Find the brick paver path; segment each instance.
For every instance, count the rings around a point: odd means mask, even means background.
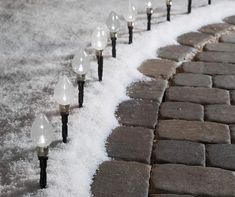
[[[196,196],[235,197],[235,149],[235,124],[235,69],[235,16],[224,19],[225,23],[214,24],[205,26],[199,29],[199,32],[190,32],[178,37],[179,45],[171,45],[158,49],[158,56],[163,59],[146,60],[139,68],[140,72],[152,78],[152,81],[134,83],[127,89],[127,93],[132,99],[121,103],[117,109],[116,114],[121,126],[113,130],[107,142],[107,153],[114,160],[105,162],[99,168],[92,184],[92,192],[95,197],[189,197]]]

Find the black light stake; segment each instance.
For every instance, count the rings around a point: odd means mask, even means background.
[[[172,3],[172,0],[166,0],[167,4],[166,2],[167,8],[167,21],[170,21],[170,15]]]
[[[111,32],[110,35],[112,43],[112,57],[116,58],[116,47],[117,33]]]
[[[71,106],[67,105],[60,105],[60,111],[62,123],[62,139],[63,143],[67,143],[68,131],[68,124],[69,108]]]
[[[48,154],[48,148],[46,147],[47,148],[42,147],[38,147],[37,150],[38,157],[40,164],[40,179],[39,184],[41,189],[42,189],[46,188],[47,184],[47,174],[46,170],[47,166]]]
[[[211,0],[208,0],[208,4],[211,5]]]
[[[151,29],[151,21],[153,10],[152,8],[147,8],[147,30],[150,31]]]
[[[77,75],[77,79],[78,89],[79,93],[77,94],[79,94],[78,97],[79,108],[83,107],[84,93],[85,78],[85,75]]]
[[[127,26],[128,24],[129,36],[129,44],[132,44],[133,40],[133,29],[134,25],[133,22],[128,22]]]
[[[192,4],[192,0],[188,0],[188,11],[189,15],[191,12]]]
[[[98,65],[98,77],[99,81],[102,81],[103,73],[103,59],[102,50],[96,50],[97,61]]]

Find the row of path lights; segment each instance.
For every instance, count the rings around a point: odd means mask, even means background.
[[[188,13],[191,13],[192,5],[192,0],[188,0]],[[211,0],[208,0],[208,4],[211,5]]]
[[[46,188],[47,182],[47,174],[46,172],[48,156],[49,149],[48,148],[54,138],[54,129],[45,115],[46,114],[39,114],[34,121],[32,125],[31,133],[31,137],[37,148],[37,154],[40,164],[40,179],[39,184],[41,189]],[[54,97],[55,101],[59,104],[59,108],[62,122],[62,139],[63,143],[67,143],[68,131],[68,118],[71,104],[73,100],[74,96],[73,86],[70,80],[66,75],[59,76],[59,80],[55,87],[54,93]],[[87,73],[90,67],[90,61],[85,51],[80,49],[76,54],[72,62],[72,67],[73,71],[77,74],[78,96],[78,102],[79,108],[83,106],[84,94],[84,87]],[[107,45],[108,37],[105,27],[101,26],[96,28],[92,35],[92,47],[96,50],[96,54],[98,66],[98,77],[99,81],[102,81],[103,71],[103,57],[102,53]],[[120,20],[118,16],[115,12],[111,12],[108,17],[106,24],[110,32],[110,36],[112,43],[112,57],[116,58],[116,46],[117,34],[120,28]],[[131,44],[133,40],[133,33],[134,23],[137,17],[137,11],[134,5],[129,1],[128,11],[123,15],[127,23],[129,35],[129,44]],[[151,30],[151,19],[153,12],[152,5],[152,1],[147,1],[146,5],[147,21],[147,31]],[[167,21],[170,21],[170,13],[172,4],[172,0],[166,0],[167,12]],[[189,5],[188,9],[191,13],[191,8],[192,0],[189,0]],[[208,0],[208,4],[211,4],[211,0]]]

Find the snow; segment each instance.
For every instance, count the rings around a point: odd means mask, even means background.
[[[235,2],[231,0],[212,0],[213,5],[207,7],[207,0],[193,1],[193,6],[201,8],[193,9],[191,15],[181,15],[187,11],[187,0],[173,0],[172,22],[165,22],[165,0],[154,1],[155,13],[151,32],[146,32],[146,18],[143,0],[135,0],[139,13],[135,28],[134,42],[131,46],[127,44],[128,38],[126,24],[123,20],[118,40],[117,51],[117,59],[111,58],[111,46],[107,47],[104,52],[104,74],[102,83],[97,81],[97,65],[90,42],[92,32],[95,27],[104,23],[111,9],[123,15],[122,11],[126,7],[127,1],[109,0],[85,1],[69,0],[0,0],[0,93],[0,123],[1,127],[0,146],[0,174],[0,196],[15,196],[84,197],[91,197],[90,188],[92,178],[100,163],[108,159],[105,147],[106,140],[112,129],[119,125],[114,114],[117,104],[127,99],[125,89],[131,82],[145,79],[136,69],[145,59],[156,58],[156,49],[169,44],[176,44],[177,35],[195,30],[205,24],[220,22],[224,17],[235,14]],[[91,59],[91,70],[88,75],[85,92],[84,108],[77,109],[77,98],[74,98],[71,113],[69,117],[69,144],[61,144],[61,124],[57,105],[53,98],[53,91],[61,72],[66,72],[74,85],[74,91],[77,91],[75,74],[72,72],[70,56],[81,47],[85,47]],[[36,115],[45,111],[55,128],[56,138],[50,149],[48,164],[48,188],[44,190],[38,190],[39,169],[35,149],[30,138],[30,131],[32,122]]]

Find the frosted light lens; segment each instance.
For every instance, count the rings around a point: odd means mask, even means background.
[[[90,62],[88,57],[85,51],[83,50],[79,50],[75,55],[75,56],[72,62],[72,67],[75,73],[77,73],[79,75],[83,75],[87,74],[87,73],[89,70],[90,66]]]
[[[168,5],[172,5],[172,0],[166,0],[166,4]]]
[[[120,27],[120,20],[117,14],[116,13],[112,11],[112,13],[111,11],[107,19],[106,24],[108,28],[110,31],[111,32],[115,33],[119,31]]]
[[[151,1],[147,1],[146,4],[147,8],[152,8],[152,2]]]
[[[127,22],[134,22],[136,20],[137,16],[137,11],[135,6],[129,1],[129,5],[125,13],[124,12],[124,17]]]
[[[106,28],[99,26],[101,27],[97,27],[94,31],[92,35],[92,47],[97,50],[103,50],[107,45],[107,41],[108,37],[107,33]]]
[[[36,145],[36,146],[41,147],[46,147],[50,145],[54,137],[54,130],[52,126],[45,115],[42,113],[37,116],[32,125],[31,133],[31,137],[33,141]]]
[[[73,86],[71,82],[66,75],[61,75],[63,76],[60,76],[59,80],[55,88],[54,93],[54,98],[58,104],[59,103],[61,105],[70,105],[73,101],[73,99],[75,95]]]

